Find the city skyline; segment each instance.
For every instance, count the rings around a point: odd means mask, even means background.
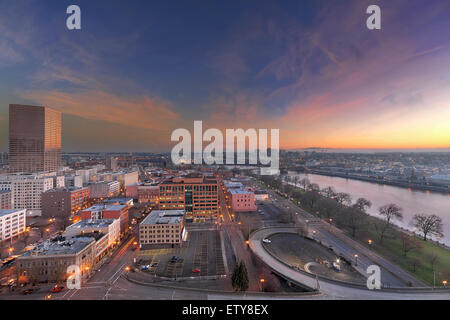
[[[119,3],[79,1],[83,16],[81,31],[70,31],[65,28],[67,3],[43,4],[36,1],[17,1],[0,4],[0,150],[6,151],[8,138],[8,104],[44,105],[63,112],[63,151],[169,151],[174,144],[170,140],[170,133],[177,128],[192,128],[193,120],[203,120],[205,128],[280,128],[280,149],[294,149],[311,147],[341,149],[444,149],[450,147],[450,77],[446,71],[450,65],[450,38],[439,30],[449,30],[450,22],[445,15],[449,8],[449,3],[417,1],[378,1],[382,11],[382,30],[368,30],[365,26],[367,1],[353,1],[351,6],[344,6],[337,1],[263,2],[256,8],[250,4],[235,2],[205,4],[200,2],[171,4],[130,2],[125,9]],[[20,14],[21,25],[15,24]]]

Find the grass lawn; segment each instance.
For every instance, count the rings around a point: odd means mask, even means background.
[[[417,238],[422,247],[419,251],[409,251],[405,257],[402,247],[402,241],[399,235],[399,231],[394,230],[389,237],[385,238],[381,246],[377,241],[377,234],[372,230],[367,230],[364,234],[358,235],[358,240],[368,247],[367,239],[373,239],[372,250],[391,261],[397,264],[401,267],[425,282],[433,286],[433,278],[434,278],[430,256],[435,255],[439,258],[435,263],[434,268],[436,275],[436,286],[441,286],[444,280],[450,281],[450,251],[435,244],[429,241],[424,241],[420,238]],[[416,264],[415,269],[413,264]]]

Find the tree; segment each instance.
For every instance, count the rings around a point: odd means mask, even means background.
[[[357,231],[362,227],[364,223],[366,218],[364,214],[360,211],[357,209],[353,207],[351,207],[344,211],[345,213],[345,223],[350,229],[352,238],[355,238]]]
[[[429,263],[430,263],[431,269],[434,273],[435,269],[435,265],[438,263],[439,259],[439,256],[435,253],[431,253],[433,254],[428,254],[426,257]]]
[[[293,178],[294,186],[295,184],[296,188],[299,180],[299,178],[296,174]]]
[[[314,192],[318,192],[320,189],[319,185],[315,183],[313,183],[309,185],[310,190]]]
[[[232,285],[235,291],[245,291],[247,290],[249,285],[248,274],[245,264],[242,260],[241,262],[235,265],[231,279],[232,281]]]
[[[402,250],[405,257],[406,257],[408,252],[412,251],[416,250],[414,251],[420,252],[422,248],[422,244],[414,237],[412,237],[404,233],[401,233],[400,236],[402,243]]]
[[[421,263],[420,259],[414,258],[410,260],[410,262],[413,268],[413,272],[415,273],[417,269],[417,268],[422,267],[422,263]]]
[[[300,180],[300,184],[304,187],[303,188],[305,192],[307,188],[310,184],[310,182],[308,178],[304,178]]]
[[[443,225],[442,220],[439,216],[435,215],[415,214],[412,221],[413,226],[417,228],[423,235],[423,240],[426,241],[428,234],[443,237]]]
[[[334,197],[336,192],[335,191],[331,186],[328,187],[323,189],[322,192],[326,197],[330,198]]]
[[[358,198],[356,202],[353,206],[359,210],[365,213],[366,212],[366,208],[370,208],[372,205],[371,201],[364,198]]]
[[[316,203],[320,198],[317,192],[310,191],[306,191],[308,192],[305,192],[302,198],[305,204],[311,209],[313,209]]]
[[[401,220],[403,219],[402,209],[395,204],[389,204],[379,208],[379,212],[384,218],[384,223],[375,225],[376,228],[380,238],[380,244],[382,244],[387,231],[391,227],[392,223],[392,220],[396,219]]]
[[[346,193],[340,192],[335,195],[335,198],[338,203],[342,205],[350,205],[351,203],[351,197],[350,195]]]

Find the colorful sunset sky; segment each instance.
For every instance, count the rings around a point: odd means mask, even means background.
[[[5,0],[0,2],[0,150],[8,150],[8,104],[46,105],[63,111],[63,151],[169,151],[174,144],[169,138],[173,129],[182,128],[193,129],[193,120],[203,120],[204,128],[280,128],[280,147],[286,149],[311,147],[332,148],[450,148],[450,1],[408,0],[265,1],[261,0],[117,1],[105,0],[85,1]],[[71,3],[81,6],[82,30],[72,32],[66,28],[66,9]],[[366,8],[372,4],[380,5],[382,12],[382,30],[366,29]]]

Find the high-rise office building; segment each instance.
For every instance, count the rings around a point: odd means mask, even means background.
[[[13,104],[9,106],[9,163],[10,171],[14,173],[22,172],[56,171],[61,165],[61,128],[62,116],[60,111],[46,107],[37,106],[15,105]]]

